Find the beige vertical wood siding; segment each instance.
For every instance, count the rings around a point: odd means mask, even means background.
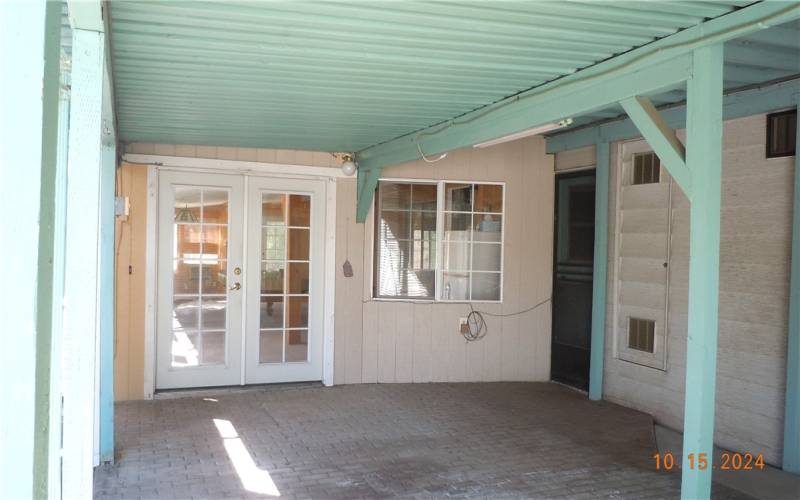
[[[767,462],[781,464],[788,317],[788,280],[790,263],[792,190],[794,158],[765,159],[765,114],[725,121],[724,133],[721,238],[719,330],[715,440],[721,446],[742,452],[763,453]],[[689,230],[689,206],[687,198],[676,188],[673,196],[669,304],[669,343],[666,372],[633,364],[614,358],[612,347],[614,336],[614,252],[610,250],[606,332],[605,396],[610,400],[653,414],[659,423],[682,430],[684,397],[688,292]],[[612,148],[610,179],[609,243],[613,251],[616,240],[616,216],[619,144]],[[567,169],[569,156],[558,154],[557,163]]]
[[[469,312],[469,306],[443,303],[402,303],[371,300],[372,231],[369,219],[366,225],[355,225],[355,179],[340,179],[338,183],[335,369],[335,383],[450,382],[507,380],[548,380],[550,372],[551,309],[549,302],[534,311],[511,317],[486,317],[488,333],[482,341],[467,343],[458,332],[458,320]],[[396,178],[506,182],[504,281],[504,300],[502,304],[475,304],[476,309],[499,314],[525,309],[551,297],[553,214],[553,158],[544,154],[544,141],[540,138],[532,138],[483,149],[467,148],[452,152],[435,165],[419,161],[385,169],[383,177]],[[348,256],[354,270],[354,277],[345,279],[340,266]]]
[[[355,222],[356,182],[354,177],[337,181],[334,380],[336,384],[351,383],[516,380],[548,380],[550,371],[551,310],[549,301],[534,311],[511,317],[486,317],[489,333],[480,341],[467,344],[458,332],[458,320],[468,313],[468,306],[449,304],[379,302],[370,301],[372,241],[366,237],[370,227]],[[504,281],[504,302],[500,304],[479,304],[477,309],[495,313],[515,312],[550,298],[552,279],[553,189],[553,157],[545,154],[543,138],[535,137],[484,149],[467,148],[450,153],[443,161],[433,164],[420,161],[386,169],[383,175],[390,177],[506,182]],[[144,270],[146,197],[133,201],[137,208],[129,220],[140,228],[142,237],[128,243],[132,256],[118,259],[118,289],[126,287],[124,300],[118,301],[117,399],[141,399],[143,395],[143,341],[144,279],[125,281],[128,261],[139,259]],[[131,144],[126,151],[132,153],[254,161],[339,168],[339,162],[328,153],[317,152],[189,145]],[[125,308],[135,309],[137,321],[129,325],[121,320]],[[354,273],[353,278],[344,278],[341,265],[349,257]],[[124,168],[137,171],[146,194],[146,168],[133,166]]]
[[[118,192],[130,199],[130,214],[126,220],[118,218],[116,224],[116,283],[115,350],[114,348],[115,368],[114,392],[117,400],[138,400],[143,398],[144,350],[145,276],[145,251],[147,216],[147,167],[123,164],[118,172]]]

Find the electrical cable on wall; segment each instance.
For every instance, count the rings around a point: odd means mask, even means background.
[[[447,304],[461,304],[469,306],[470,312],[467,317],[467,332],[461,332],[467,342],[477,341],[485,337],[488,332],[488,326],[485,321],[484,316],[496,317],[500,318],[518,316],[534,310],[553,300],[551,296],[529,307],[509,313],[493,313],[474,309],[472,302],[452,302],[448,301]],[[391,302],[396,303],[420,304],[426,302],[411,300],[396,300],[392,299]],[[366,231],[361,232],[362,246],[366,246]],[[370,303],[376,301],[370,297],[369,299],[362,299],[362,304]],[[349,254],[349,234],[348,232],[347,249]],[[362,329],[363,327],[363,315],[362,317]],[[430,302],[435,304],[437,302]]]
[[[467,324],[462,326],[461,334],[464,336],[465,340],[469,342],[479,340],[485,336],[488,330],[482,314],[474,309],[471,303],[469,305],[471,310],[467,317]]]
[[[524,309],[508,313],[493,313],[474,309],[472,302],[447,302],[447,304],[458,304],[469,305],[470,311],[467,316],[466,330],[460,332],[464,337],[467,342],[477,341],[485,337],[488,332],[488,326],[483,316],[498,317],[511,317],[527,313],[532,311],[551,301],[553,297],[549,297],[533,305]],[[405,303],[416,304],[423,303],[422,301],[404,300],[396,300],[392,299],[391,303]],[[362,303],[367,303],[374,302],[373,299],[362,300]]]
[[[427,163],[435,163],[446,158],[447,154],[448,153],[444,153],[439,156],[439,157],[435,159],[431,159],[425,156],[421,149],[421,145],[417,139],[417,147],[422,160],[426,162]]]

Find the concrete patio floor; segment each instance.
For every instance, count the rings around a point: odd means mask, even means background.
[[[422,384],[358,385],[325,388],[311,385],[263,387],[254,390],[206,392],[182,398],[117,404],[117,464],[96,470],[95,493],[97,498],[262,498],[277,494],[282,498],[384,498],[388,497],[547,498],[678,498],[681,475],[654,471],[653,423],[650,416],[606,402],[592,403],[576,391],[551,383],[467,383],[463,384]],[[736,491],[714,484],[714,498],[750,498]]]

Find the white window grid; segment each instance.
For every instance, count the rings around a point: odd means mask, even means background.
[[[390,297],[376,296],[374,286],[377,274],[374,270],[374,260],[376,256],[375,243],[379,235],[374,233],[371,244],[371,253],[373,261],[373,270],[371,292],[372,300],[379,301],[413,302],[430,303],[436,302],[449,303],[502,303],[504,298],[504,276],[506,213],[506,182],[488,181],[462,180],[455,179],[439,180],[403,178],[380,178],[378,182],[392,182],[410,184],[429,184],[437,186],[436,228],[437,248],[435,267],[435,293],[433,298],[415,297]],[[445,213],[457,214],[486,215],[501,216],[501,233],[499,242],[478,242],[480,243],[500,245],[500,271],[451,270],[443,268],[444,229]],[[472,190],[471,197],[474,210],[474,190],[476,185],[490,185],[502,187],[502,207],[500,212],[482,212],[445,210],[445,188],[446,184],[461,184],[470,185]],[[490,274],[499,274],[500,279],[499,284],[500,294],[499,299],[472,299],[472,276],[474,272]],[[444,272],[466,274],[469,278],[470,297],[462,299],[448,299],[443,297],[443,276]],[[473,240],[470,236],[469,244],[470,260],[470,268],[473,267],[472,259],[473,255],[472,248]],[[379,208],[375,204],[372,216],[377,217]]]
[[[265,293],[259,289],[259,312],[261,306],[260,302],[265,299],[272,298],[282,298],[282,325],[278,327],[265,327],[260,324],[261,318],[259,314],[259,349],[260,347],[260,335],[281,333],[281,361],[262,361],[259,354],[259,365],[281,365],[303,363],[307,363],[310,356],[310,345],[306,352],[306,359],[297,361],[287,361],[286,350],[286,344],[289,334],[293,332],[305,332],[308,337],[310,330],[310,324],[303,327],[291,327],[288,323],[289,304],[292,298],[306,298],[307,311],[311,311],[311,281],[312,277],[311,266],[311,253],[312,223],[309,219],[309,226],[298,226],[290,224],[290,201],[291,195],[309,197],[309,214],[313,213],[314,198],[308,193],[304,192],[262,190],[261,195],[262,204],[267,196],[283,196],[285,201],[283,209],[283,224],[260,224],[261,231],[273,229],[283,233],[283,245],[281,255],[269,255],[269,249],[262,248],[264,241],[263,235],[260,236],[259,251],[260,273],[264,271],[265,265],[276,264],[283,264],[282,293]],[[307,259],[292,259],[289,255],[289,233],[293,230],[299,230],[308,231],[309,254]],[[309,272],[308,292],[304,293],[294,293],[290,291],[289,274],[291,264],[307,264]],[[258,286],[261,287],[261,279]]]
[[[205,220],[205,194],[210,191],[226,193],[226,203],[230,203],[230,192],[228,188],[220,187],[185,185],[177,185],[173,187],[173,197],[180,190],[196,190],[200,196],[199,206],[200,216],[195,222],[173,221],[173,267],[181,263],[196,265],[198,269],[198,289],[196,293],[173,293],[173,308],[175,299],[196,300],[197,308],[197,328],[185,330],[185,333],[198,336],[196,348],[198,352],[199,366],[211,366],[224,364],[227,359],[228,347],[228,321],[227,300],[225,304],[225,316],[223,328],[206,327],[203,310],[205,299],[227,299],[227,289],[222,293],[209,293],[204,291],[203,284],[204,268],[206,264],[221,263],[227,266],[228,256],[212,258],[205,254],[205,228],[215,227],[220,229],[225,228],[227,238],[230,221],[230,205],[228,205],[227,218],[224,222],[209,222]],[[194,258],[188,258],[184,255],[178,256],[178,232],[180,226],[198,228],[199,244],[199,254]],[[205,362],[204,343],[203,336],[207,334],[222,334],[224,343],[222,361]],[[227,288],[227,280],[224,286]]]

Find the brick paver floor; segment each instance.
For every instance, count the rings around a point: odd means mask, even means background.
[[[265,493],[279,493],[281,498],[383,498],[390,497],[441,498],[675,498],[679,495],[680,474],[653,471],[653,425],[650,416],[609,403],[592,403],[583,395],[553,383],[467,383],[359,385],[325,388],[318,386],[280,386],[175,399],[117,404],[117,464],[98,469],[94,478],[97,498],[259,498]],[[749,498],[715,483],[715,498]]]

